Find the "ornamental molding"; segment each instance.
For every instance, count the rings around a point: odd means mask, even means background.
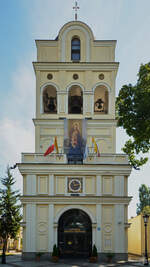
[[[58,42],[53,40],[35,40],[37,48],[42,47],[57,47],[58,46]]]
[[[36,162],[38,163],[32,163],[34,162],[28,163],[22,163],[17,164],[21,174],[48,174],[63,175],[74,175],[75,172],[77,176],[78,175],[84,176],[89,175],[117,175],[121,176],[121,175],[125,176],[129,176],[131,172],[131,166],[127,163],[116,166],[112,163],[113,164],[109,163],[104,165],[103,163],[99,164],[100,163],[94,164],[90,163],[84,164],[84,167],[79,165],[75,166],[76,165],[69,165],[65,163],[54,163],[50,164],[49,162],[45,163],[40,163],[40,161]],[[43,154],[40,155],[43,156]],[[57,157],[56,160],[57,162]]]
[[[116,42],[118,41],[114,40],[96,40],[93,42],[93,46],[96,47],[114,47],[115,49],[116,45]]]
[[[34,70],[37,71],[61,71],[65,70],[74,71],[82,71],[86,70],[97,71],[114,71],[118,70],[119,64],[118,62],[112,62],[94,63],[65,63],[57,62],[59,63],[53,62],[55,63],[47,62],[33,62]]]
[[[71,202],[74,205],[78,204],[81,205],[86,205],[88,204],[90,209],[90,205],[94,205],[98,204],[105,205],[117,205],[115,204],[124,205],[129,205],[130,201],[131,201],[132,197],[125,197],[109,196],[105,197],[107,196],[76,196],[78,197],[72,196],[66,196],[62,195],[58,196],[34,196],[25,196],[25,195],[20,198],[22,204],[46,204],[51,204],[66,205],[70,205]]]
[[[85,207],[81,205],[69,205],[69,206],[62,208],[56,215],[54,219],[54,223],[58,223],[59,219],[63,213],[69,210],[74,209],[78,209],[84,211],[90,218],[92,223],[94,224],[96,223],[96,219],[95,217],[90,210],[90,205],[89,208]]]
[[[48,174],[46,173],[60,175],[74,175],[75,172],[78,175],[84,176],[89,175],[117,175],[122,176],[120,175],[129,176],[131,172],[131,166],[126,164],[121,166],[120,165],[120,170],[116,169],[115,168],[116,167],[112,165],[111,167],[107,163],[104,167],[103,164],[86,164],[84,165],[88,167],[84,169],[80,169],[80,168],[79,164],[78,167],[73,165],[68,168],[70,166],[67,164],[51,164],[47,163],[43,164],[43,163],[38,162],[34,164],[35,165],[28,163],[18,164],[19,169],[22,175],[23,174]],[[90,167],[87,165],[91,165]],[[112,167],[114,167],[114,168],[113,170]]]

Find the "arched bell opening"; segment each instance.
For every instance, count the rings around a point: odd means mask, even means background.
[[[92,245],[92,223],[90,217],[83,211],[79,209],[72,209],[63,213],[59,220],[58,225],[58,245],[60,256],[71,256],[80,257],[80,256],[84,257],[88,257],[91,255]]]
[[[83,114],[83,93],[81,88],[77,85],[73,85],[70,89],[69,91],[68,98],[68,113],[71,114]]]
[[[45,87],[43,91],[43,100],[42,98],[43,104],[43,112],[46,113],[56,114],[57,112],[57,92],[55,87],[51,85],[49,85]]]
[[[107,87],[103,85],[100,85],[96,87],[94,94],[94,113],[97,114],[108,114],[108,101],[109,103],[108,91]]]

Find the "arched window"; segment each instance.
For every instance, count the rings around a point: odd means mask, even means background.
[[[71,60],[75,61],[79,61],[80,59],[80,39],[76,37],[74,37],[71,42]]]
[[[54,86],[50,85],[49,85],[45,87],[43,91],[43,112],[45,113],[49,113],[56,114],[57,112],[57,97],[56,88]]]
[[[71,114],[82,114],[83,112],[83,95],[82,90],[78,85],[74,85],[70,88],[68,96],[68,113]]]
[[[108,114],[108,90],[105,86],[101,85],[100,85],[96,87],[94,95],[94,113],[97,114]]]

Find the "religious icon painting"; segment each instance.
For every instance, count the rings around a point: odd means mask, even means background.
[[[74,161],[83,160],[83,156],[85,151],[86,141],[86,120],[65,120],[64,127],[64,151],[67,155],[67,158],[70,160]]]

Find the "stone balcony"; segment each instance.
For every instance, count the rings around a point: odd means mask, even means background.
[[[70,163],[69,164],[102,164],[107,165],[105,164],[118,165],[127,165],[129,164],[127,156],[124,154],[101,154],[100,157],[99,157],[93,153],[91,153],[86,157],[87,158],[82,160],[82,163],[78,161],[75,160]],[[67,156],[66,154],[62,153],[59,154],[53,153],[45,157],[43,153],[22,153],[22,163],[34,163],[61,164],[68,164],[68,161]]]

